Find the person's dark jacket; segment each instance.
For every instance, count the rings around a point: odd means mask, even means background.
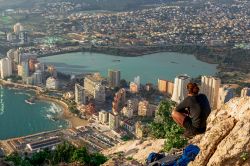
[[[190,117],[192,121],[192,125],[196,128],[206,128],[206,121],[208,117],[211,112],[211,110],[209,102],[205,94],[199,94],[198,95],[190,96],[186,97],[176,108],[176,111],[179,112],[185,113]]]

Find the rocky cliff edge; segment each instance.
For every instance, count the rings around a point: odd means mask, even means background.
[[[223,105],[221,109],[213,110],[209,117],[207,121],[207,130],[205,134],[198,135],[188,142],[199,146],[201,150],[195,160],[188,165],[191,166],[250,166],[250,97],[245,97],[243,98],[234,98],[224,105]],[[105,164],[108,165],[141,165],[138,163],[133,163],[133,161],[129,162],[126,158],[130,157],[141,163],[143,163],[150,152],[156,152],[161,150],[164,144],[164,140],[151,140],[143,141],[137,140],[123,143],[114,147],[103,152],[106,155],[111,155],[119,153],[122,153],[123,159],[119,159],[119,157],[114,157]],[[116,162],[120,162],[119,164]]]
[[[250,166],[250,97],[245,97],[243,98],[234,98],[224,105],[221,109],[212,111],[212,112],[208,119],[208,126],[206,133],[195,137],[189,142],[195,144],[199,146],[201,150],[199,154],[193,162],[188,165],[191,166],[201,166],[205,165],[210,166]]]

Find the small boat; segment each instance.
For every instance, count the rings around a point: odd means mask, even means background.
[[[27,99],[24,101],[28,104],[35,104],[34,100],[36,99],[33,97],[29,99]]]
[[[179,64],[177,62],[171,61],[170,63]]]
[[[115,62],[120,62],[120,60],[118,59],[115,59],[111,61]]]

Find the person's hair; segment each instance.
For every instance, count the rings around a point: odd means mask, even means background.
[[[199,92],[199,88],[197,84],[195,83],[191,83],[191,82],[187,84],[187,89],[189,94],[192,94],[197,95]]]

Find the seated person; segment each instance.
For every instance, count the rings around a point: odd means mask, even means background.
[[[178,124],[186,129],[185,133],[183,134],[187,137],[191,137],[198,134],[204,133],[206,130],[206,121],[211,111],[210,105],[206,95],[202,94],[198,94],[199,92],[199,88],[196,83],[191,83],[187,84],[188,96],[173,110],[172,115],[174,121]]]

